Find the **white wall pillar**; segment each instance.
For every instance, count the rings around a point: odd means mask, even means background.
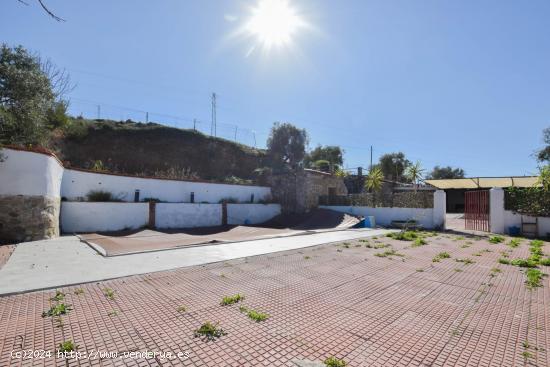
[[[442,190],[438,190],[434,192],[433,220],[434,228],[441,228],[441,230],[445,230],[446,222],[446,193]]]
[[[489,218],[490,232],[501,234],[505,233],[504,203],[504,190],[501,188],[491,188],[490,191],[490,211]]]

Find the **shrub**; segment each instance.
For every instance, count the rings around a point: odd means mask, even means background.
[[[117,198],[110,192],[105,191],[101,190],[92,190],[87,193],[86,197],[89,202],[120,202],[121,200]]]
[[[498,261],[500,264],[510,265],[510,260],[509,260],[505,258],[499,258]]]

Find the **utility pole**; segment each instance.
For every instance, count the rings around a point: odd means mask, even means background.
[[[255,149],[257,146],[256,142],[256,138],[255,131],[252,131],[254,140],[254,145]]]
[[[371,144],[370,149],[370,162],[369,171],[372,170],[372,164],[373,148]]]
[[[236,143],[237,141],[237,136],[238,126],[235,126],[235,138],[234,139]]]
[[[97,105],[97,119],[98,119],[102,118],[100,117],[101,113],[101,106],[99,105]]]
[[[196,120],[194,117],[193,122],[193,130],[196,131]]]
[[[212,113],[211,132],[211,136],[217,136],[217,132],[216,112],[216,93],[212,93]]]
[[[146,123],[150,122],[149,121],[149,114],[150,113],[146,112]]]

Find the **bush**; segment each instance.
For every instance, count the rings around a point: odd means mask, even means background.
[[[537,216],[550,217],[550,192],[540,187],[521,188],[513,187],[505,190],[505,209],[528,215]]]
[[[110,192],[99,190],[91,190],[86,196],[88,201],[91,202],[118,202],[123,201],[118,198],[117,198]]]

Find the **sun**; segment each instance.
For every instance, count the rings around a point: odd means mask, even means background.
[[[291,44],[296,33],[300,28],[304,27],[305,23],[290,4],[288,0],[260,0],[257,6],[252,9],[252,14],[249,20],[245,25],[245,29],[248,33],[256,38],[258,42],[265,50],[269,50],[274,47],[281,47]]]

